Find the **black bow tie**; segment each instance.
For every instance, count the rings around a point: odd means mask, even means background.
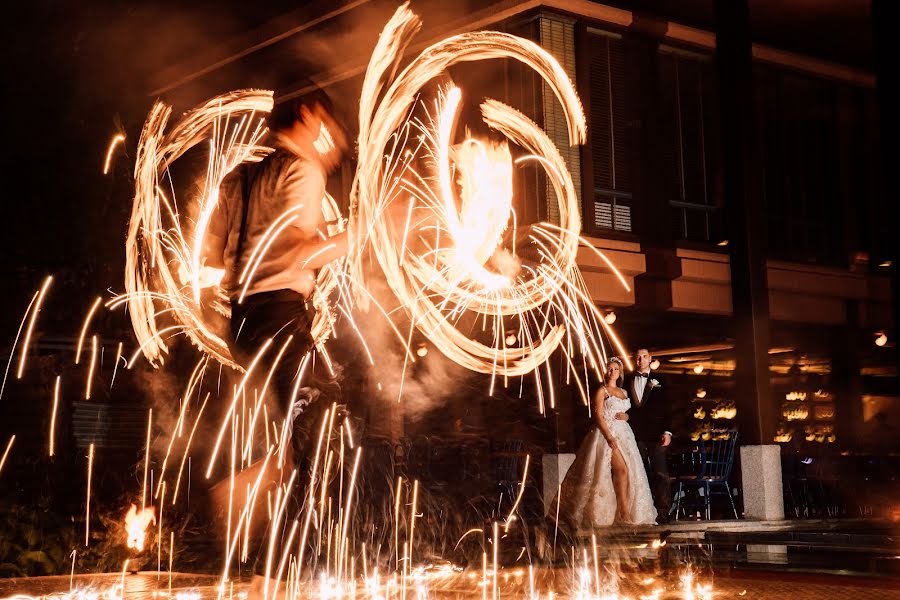
[[[649,378],[649,374],[648,373],[644,373],[638,372],[636,374],[637,377],[648,378]]]

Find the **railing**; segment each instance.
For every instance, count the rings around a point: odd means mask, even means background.
[[[669,205],[674,209],[676,216],[674,223],[676,236],[680,239],[685,240],[703,242],[719,242],[719,210],[717,206],[683,201],[670,201]]]

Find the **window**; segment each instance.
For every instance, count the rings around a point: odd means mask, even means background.
[[[843,254],[843,230],[840,220],[840,170],[838,162],[836,91],[835,83],[765,66],[757,65],[754,83],[757,106],[757,117],[762,136],[764,194],[768,225],[768,246],[771,257],[787,260],[822,263],[839,263]]]
[[[586,221],[587,229],[602,230],[631,231],[632,190],[626,161],[626,108],[625,85],[626,81],[625,50],[621,37],[615,34],[588,29],[587,43],[589,52],[590,86],[589,142],[592,154],[592,169],[594,186],[593,211]]]
[[[676,239],[704,242],[721,240],[719,176],[716,147],[718,140],[718,119],[713,61],[711,57],[662,46],[659,57],[660,106],[666,113],[663,120],[664,190],[671,208],[673,233]]]

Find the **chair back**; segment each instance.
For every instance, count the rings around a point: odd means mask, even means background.
[[[733,467],[736,444],[738,434],[737,430],[727,430],[719,434],[718,439],[707,441],[701,440],[700,449],[702,460],[702,477],[706,479],[723,481],[729,478]]]
[[[498,484],[506,490],[508,495],[514,496],[521,476],[519,471],[521,456],[524,449],[524,441],[519,439],[512,439],[492,444],[492,463],[494,477]]]

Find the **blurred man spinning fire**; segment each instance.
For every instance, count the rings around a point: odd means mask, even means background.
[[[277,423],[292,417],[291,446],[299,467],[308,458],[321,415],[329,403],[318,398],[330,382],[315,379],[302,388],[297,381],[300,366],[313,344],[310,332],[314,309],[309,301],[316,284],[316,270],[347,253],[347,232],[329,238],[325,233],[322,205],[327,175],[338,165],[346,148],[346,138],[333,117],[331,100],[318,88],[308,94],[276,105],[268,118],[269,136],[265,143],[275,150],[260,162],[241,165],[222,182],[218,206],[212,216],[207,236],[206,266],[224,269],[222,286],[231,300],[230,349],[235,360],[247,370],[270,338],[270,345],[260,356],[256,373],[267,373],[280,351],[285,348],[272,377],[266,404],[269,418]],[[263,255],[247,284],[245,269],[261,240]],[[290,215],[290,223],[272,239],[271,228],[283,215]],[[292,415],[286,414],[290,400],[294,400]]]

